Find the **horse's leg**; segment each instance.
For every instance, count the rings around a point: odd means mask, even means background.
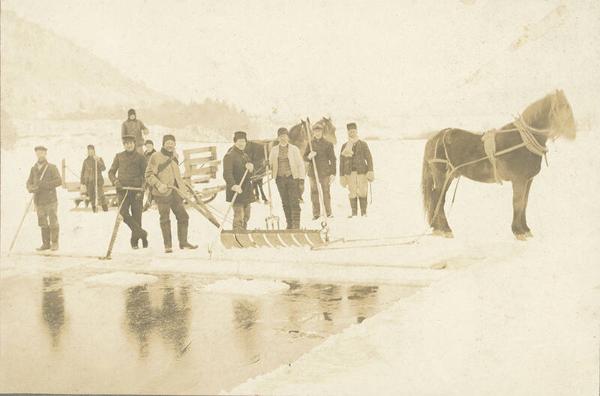
[[[531,237],[533,236],[527,224],[526,216],[526,212],[528,204],[528,200],[530,189],[532,184],[533,178],[532,178],[528,180],[524,197],[523,208],[521,219],[521,224],[526,237]]]
[[[524,208],[525,204],[525,199],[527,188],[528,180],[513,180],[512,184],[513,186],[513,219],[511,228],[513,233],[518,240],[525,240],[525,231],[523,227],[522,221]]]
[[[450,186],[453,177],[443,173],[443,176],[434,191],[432,198],[436,201],[433,202],[434,208],[438,207],[437,213],[433,221],[433,230],[434,234],[443,236],[447,238],[453,238],[453,233],[448,223],[445,212],[445,206],[446,194]]]

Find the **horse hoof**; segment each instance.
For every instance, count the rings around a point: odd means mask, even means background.
[[[526,235],[527,234],[515,234],[516,239],[520,241],[525,241],[527,240]]]

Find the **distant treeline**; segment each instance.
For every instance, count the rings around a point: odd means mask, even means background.
[[[137,107],[133,104],[129,107],[118,106],[108,107],[98,107],[93,110],[81,111],[62,115],[55,118],[75,120],[110,119],[127,119],[127,112],[130,107],[135,109],[138,117],[147,125],[155,124],[170,128],[181,129],[193,126],[201,129],[213,131],[229,138],[234,130],[244,130],[249,131],[255,129],[253,122],[245,112],[223,101],[218,100],[206,99],[202,103],[192,102],[185,104],[178,101],[171,101],[151,107]]]

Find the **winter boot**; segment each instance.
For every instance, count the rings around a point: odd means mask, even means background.
[[[367,214],[367,197],[360,197],[359,199],[361,214],[361,216],[366,216]]]
[[[148,248],[148,238],[147,240],[148,232],[143,229],[142,228],[140,232],[140,236],[142,243],[142,247],[144,248]]]
[[[137,234],[138,233],[132,233],[132,235],[130,239],[130,244],[132,249],[139,249],[139,238]]]
[[[168,222],[160,223],[161,230],[163,238],[165,250],[166,253],[171,253],[172,251],[172,243],[171,224],[169,220]]]
[[[106,212],[108,211],[108,207],[106,203],[103,203],[102,205],[102,209],[105,213]]]
[[[353,213],[349,216],[348,216],[349,218],[356,217],[358,212],[358,199],[356,198],[350,198],[350,204],[352,212]]]
[[[57,251],[59,248],[59,227],[54,227],[56,228],[50,228],[51,248],[52,251]]]
[[[188,242],[188,224],[187,222],[178,223],[177,229],[179,244],[180,249],[197,249],[199,245],[194,245]]]
[[[41,227],[42,245],[35,250],[39,251],[43,251],[48,250],[51,248],[50,241],[50,229],[47,227]]]

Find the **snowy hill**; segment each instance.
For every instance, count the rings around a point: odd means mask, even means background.
[[[168,97],[150,89],[141,83],[133,81],[125,76],[110,64],[71,42],[20,18],[14,12],[3,10],[1,14],[1,41],[2,49],[1,66],[2,108],[14,117],[42,117],[90,109],[96,107],[120,104],[128,107],[156,105],[170,99]]]

